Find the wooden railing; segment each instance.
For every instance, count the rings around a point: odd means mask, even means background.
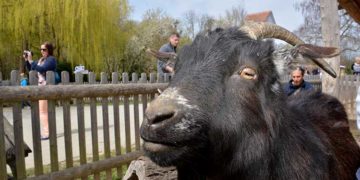
[[[142,155],[140,147],[139,127],[148,102],[155,97],[158,90],[166,88],[170,76],[158,77],[152,73],[149,80],[144,72],[140,78],[134,72],[130,81],[127,73],[121,74],[121,82],[118,73],[112,73],[112,80],[109,84],[106,73],[102,73],[100,84],[95,82],[95,74],[91,72],[88,76],[89,81],[84,84],[82,74],[76,74],[76,83],[69,83],[69,76],[68,72],[62,72],[62,82],[58,85],[54,85],[54,72],[47,72],[47,86],[37,86],[36,72],[30,72],[30,86],[23,87],[19,86],[0,86],[0,179],[7,179],[7,173],[11,173],[6,167],[6,151],[4,143],[5,139],[4,122],[3,117],[12,116],[7,118],[13,124],[17,179],[58,179],[89,178],[99,179],[104,176],[108,179],[113,179],[113,169],[116,169],[115,177],[122,178],[122,166]],[[40,141],[40,127],[38,99],[48,99],[49,129],[49,141]],[[11,73],[11,85],[19,85],[19,74],[16,70]],[[24,157],[24,140],[33,151],[28,158]],[[31,101],[31,110],[22,109],[20,103],[25,100]],[[89,99],[89,104],[84,104],[84,98]],[[23,111],[31,114],[23,116]],[[57,101],[62,105],[56,108]],[[77,111],[74,120],[74,114],[71,110]],[[105,171],[105,175],[99,174]],[[71,104],[74,100],[75,104]]]

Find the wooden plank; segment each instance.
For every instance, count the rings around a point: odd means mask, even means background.
[[[143,116],[145,115],[146,107],[147,109],[147,104],[148,94],[142,94],[141,96],[142,106]],[[147,78],[146,73],[142,73],[141,76],[141,83],[147,83]]]
[[[85,132],[84,113],[84,106],[83,99],[81,98],[77,98],[76,101],[77,110],[78,126],[78,132],[79,144],[80,160],[80,164],[82,165],[87,163],[86,154],[86,143]],[[77,73],[76,72],[75,77],[76,84],[80,84],[79,85],[83,84],[83,74],[81,73]]]
[[[110,130],[109,126],[108,107],[108,97],[103,97],[102,100],[102,106],[103,124],[104,143],[105,158],[107,159],[110,158],[111,154],[110,149],[110,135],[109,130]],[[106,84],[108,83],[107,78],[107,74],[103,72],[101,74],[101,84]],[[111,169],[107,169],[109,170],[106,170],[106,177],[107,179],[111,179]]]
[[[133,95],[133,102],[134,124],[135,142],[135,148],[136,150],[140,150],[140,135],[139,131],[140,127],[139,122],[139,96],[137,95]],[[133,73],[132,76],[132,83],[137,83],[138,81],[138,77],[137,73]]]
[[[64,130],[64,134],[65,150],[66,164],[66,168],[74,167],[73,166],[73,161],[72,142],[72,131],[71,120],[70,103],[71,99],[64,99],[63,101],[62,99],[63,110]],[[69,79],[69,73],[65,71],[64,70],[61,74],[61,83],[65,85],[69,84],[70,80]]]
[[[5,172],[7,172],[6,164],[6,159],[5,142],[5,135],[4,126],[3,109],[3,105],[4,104],[0,103],[0,172],[3,172],[5,173],[1,173],[0,174],[0,179],[2,180],[6,180],[7,178],[7,173],[6,174]]]
[[[21,104],[20,102],[18,103],[14,103],[13,106],[13,124],[15,140],[15,149],[16,169],[16,178],[19,179],[25,179],[26,177],[26,169],[25,164],[24,149],[23,132],[22,115]]]
[[[150,75],[150,83],[155,83],[156,81],[156,74],[152,73]],[[155,93],[158,91],[151,93],[150,94],[150,98],[152,101],[155,97]],[[162,79],[158,79],[158,81],[162,83],[163,80]],[[162,77],[161,75],[160,77]]]
[[[26,177],[26,171],[25,162],[24,151],[23,132],[22,115],[21,104],[22,103],[18,102],[12,105],[13,117],[13,127],[15,146],[15,155],[16,169],[16,173],[15,177],[18,179],[25,179]],[[13,86],[19,86],[19,81],[18,83],[19,76],[19,72],[15,70],[14,70],[12,71],[11,72],[11,78],[10,78],[12,87]]]
[[[31,113],[32,129],[33,145],[34,165],[34,171],[35,176],[37,176],[43,174],[42,150],[42,146],[40,138],[41,136],[39,110],[39,103],[36,99],[35,101],[31,101]],[[29,84],[32,86],[36,86],[38,85],[37,72],[35,71],[30,71],[29,76]]]
[[[129,101],[129,97],[130,96],[126,95],[124,97],[124,112],[125,130],[125,142],[126,146],[125,148],[127,153],[131,152],[131,135],[130,122],[130,118]],[[123,73],[122,76],[123,79],[122,80],[123,83],[126,84],[129,82],[128,74],[127,73]]]
[[[49,132],[49,136],[50,152],[51,166],[51,170],[52,172],[57,171],[59,170],[58,159],[57,140],[56,124],[56,120],[55,101],[53,100],[48,100],[48,114]],[[47,71],[46,76],[46,83],[49,85],[54,85],[55,83],[55,76],[53,71]]]
[[[88,163],[84,165],[67,169],[61,171],[55,172],[40,176],[28,178],[28,180],[44,180],[53,179],[51,180],[73,179],[81,177],[90,175],[95,172],[99,172],[116,167],[120,165],[122,165],[136,159],[142,155],[143,155],[143,151],[137,151],[135,152],[128,153],[120,156],[116,156],[109,159],[106,159],[99,161],[91,163]]]
[[[93,162],[99,161],[99,155],[98,136],[98,130],[97,115],[96,98],[92,97],[91,99],[90,97],[90,109],[91,125],[92,143],[92,148]],[[90,72],[89,75],[89,84],[94,84],[96,83],[95,78],[96,80],[96,75],[92,72]],[[100,179],[100,174],[98,173],[94,173],[94,179]]]
[[[162,75],[159,73],[157,73],[157,82],[159,83],[163,83],[164,81],[164,75]],[[150,73],[150,78],[151,80],[151,76],[152,76]]]
[[[43,99],[54,100],[74,98],[91,97],[105,97],[121,95],[128,95],[148,93],[156,93],[158,89],[165,89],[168,85],[165,83],[155,83],[153,84],[117,84],[95,85],[80,85],[82,86],[74,85],[51,85],[39,87],[37,86],[15,87],[9,86],[0,86],[0,101],[6,102],[10,102],[21,101],[22,99],[35,100]],[[86,89],[86,91],[83,90]]]
[[[113,99],[113,104],[114,122],[114,127],[115,145],[115,151],[117,156],[120,156],[121,154],[121,144],[120,125],[119,100],[119,96],[114,96]],[[117,72],[113,72],[112,75],[112,84],[118,84],[119,82],[119,75]],[[118,166],[117,169],[117,176],[120,178],[122,175],[122,171],[121,166]]]
[[[15,70],[12,70],[10,76],[10,85],[13,86],[19,86],[20,84],[20,80],[19,71]]]
[[[169,82],[170,80],[171,74],[165,73],[164,76],[164,82]]]

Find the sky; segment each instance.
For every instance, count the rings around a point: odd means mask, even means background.
[[[166,12],[170,16],[175,18],[179,18],[183,17],[184,13],[190,10],[194,11],[198,14],[205,14],[205,13],[214,17],[218,17],[220,15],[224,15],[226,10],[230,10],[232,7],[243,6],[247,14],[271,10],[273,13],[276,23],[281,26],[291,31],[297,29],[303,22],[303,18],[301,13],[295,10],[294,5],[296,2],[300,2],[302,0],[187,0],[185,3],[185,0],[128,0],[133,9],[130,18],[138,21],[142,19],[142,15],[149,9],[154,9],[159,8]]]

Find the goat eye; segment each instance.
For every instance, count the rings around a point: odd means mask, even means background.
[[[247,67],[240,71],[240,76],[245,79],[251,80],[255,80],[257,77],[256,71],[254,69],[250,68]]]

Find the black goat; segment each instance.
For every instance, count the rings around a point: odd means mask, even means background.
[[[305,180],[312,179],[354,179],[356,170],[360,165],[360,150],[350,132],[346,114],[340,102],[334,98],[320,93],[303,94],[295,99],[287,99],[281,89],[277,68],[275,64],[273,42],[256,40],[258,38],[267,38],[267,30],[260,30],[260,34],[254,33],[246,28],[253,26],[246,26],[239,29],[216,30],[204,35],[198,35],[192,44],[184,47],[178,55],[175,67],[175,74],[167,89],[148,106],[141,129],[141,136],[144,141],[144,149],[147,155],[156,163],[162,166],[177,166],[179,179],[282,179],[286,180],[299,179]],[[307,57],[334,76],[334,72],[321,58],[337,55],[336,49],[320,49],[299,45],[285,56],[297,57],[300,53],[302,57]],[[301,43],[299,39],[289,42],[294,45]],[[287,58],[282,58],[281,62],[286,65]]]

